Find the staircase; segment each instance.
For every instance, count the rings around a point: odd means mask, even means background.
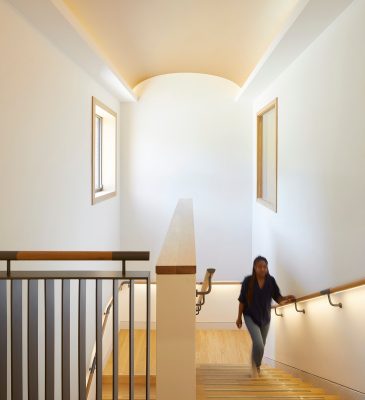
[[[197,365],[197,393],[196,400],[220,399],[225,400],[233,399],[238,400],[252,399],[271,400],[275,399],[280,400],[338,400],[337,396],[329,395],[325,394],[323,390],[312,386],[292,376],[277,369],[265,366],[262,368],[260,377],[251,379],[249,366],[228,365],[216,364]],[[145,399],[145,378],[142,374],[135,376],[135,399]],[[112,375],[103,374],[103,400],[112,400]],[[119,399],[129,399],[128,384],[128,376],[119,375]],[[156,399],[156,376],[151,376],[151,399]]]
[[[325,394],[323,390],[315,387],[278,369],[262,365],[260,378],[251,378],[251,369],[249,365],[250,353],[250,339],[247,332],[242,331],[196,330],[196,346],[197,362],[196,375],[197,391],[196,400],[220,399],[225,400],[233,399],[238,400],[244,399],[279,400],[340,400],[337,396]],[[145,399],[145,332],[137,329],[135,333],[135,400]],[[128,362],[128,331],[120,329],[119,336],[119,399],[129,399]],[[156,330],[151,330],[151,384],[150,391],[152,400],[156,400]],[[103,400],[112,399],[112,358],[110,358],[105,366],[103,374]]]
[[[272,399],[311,400],[338,400],[338,396],[326,395],[322,389],[315,388],[297,378],[292,377],[292,376],[277,369],[266,366],[262,367],[260,377],[256,378],[251,378],[251,370],[249,366],[245,366],[222,364],[202,364],[197,367],[197,400],[220,399],[255,399],[268,400]]]

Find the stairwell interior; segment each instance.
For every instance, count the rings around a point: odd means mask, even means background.
[[[365,300],[364,272],[365,124],[365,46],[364,0],[298,0],[298,11],[265,54],[245,84],[240,85],[221,76],[182,70],[155,75],[131,87],[119,76],[60,1],[0,0],[0,119],[0,252],[9,252],[0,261],[0,399],[79,399],[111,397],[113,340],[120,352],[116,378],[120,398],[131,398],[130,367],[134,368],[132,389],[134,398],[183,399],[238,398],[288,398],[364,400],[365,326],[363,307]],[[270,270],[283,292],[294,294],[303,301],[273,310],[262,376],[256,381],[248,376],[250,344],[245,331],[237,331],[234,324],[240,283],[252,270],[252,259],[258,254],[268,257]],[[108,199],[92,206],[92,101],[94,96],[117,114],[116,151],[116,192]],[[257,201],[257,113],[277,98],[277,212]],[[191,258],[179,262],[158,260],[178,199],[193,199],[194,252],[178,246],[173,250]],[[215,268],[212,290],[196,316],[196,294],[207,268]],[[149,259],[127,260],[127,273],[123,274],[123,260],[110,261],[111,254],[120,250],[149,252]],[[60,253],[105,252],[109,258],[65,260]],[[362,283],[333,294],[331,290],[353,282]],[[117,312],[112,305],[105,316],[109,301],[119,299]],[[130,340],[134,346],[134,363],[129,362]],[[22,249],[30,259],[13,259]],[[150,282],[150,297],[147,302],[146,286],[140,279]],[[150,367],[149,386],[145,386],[147,363]],[[150,339],[150,360],[146,359],[145,348]],[[323,293],[318,297],[302,300],[311,293]],[[147,318],[151,327],[149,339],[146,333]],[[134,313],[130,312],[130,299],[134,299]],[[116,294],[117,287],[125,281],[123,289]],[[130,325],[136,330],[131,338]]]

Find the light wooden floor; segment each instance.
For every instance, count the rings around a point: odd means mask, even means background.
[[[263,366],[261,376],[255,379],[250,376],[250,365],[251,341],[247,331],[211,330],[196,330],[197,389],[197,400],[220,399],[228,399],[295,400],[338,400],[336,396],[326,395],[321,389],[315,388],[288,374],[268,366]],[[145,371],[145,332],[141,330],[135,330],[135,399],[145,399],[144,375]],[[128,331],[121,329],[119,337],[119,399],[128,399]],[[104,370],[103,377],[103,400],[112,399],[112,358],[110,357]],[[156,399],[155,385],[156,365],[156,331],[151,331],[151,399]]]
[[[215,330],[196,330],[196,360],[197,364],[217,364],[221,363],[226,364],[249,364],[251,346],[251,342],[247,331]],[[135,330],[135,371],[136,375],[143,375],[145,372],[145,342],[146,340],[145,331],[141,330]],[[129,360],[128,334],[128,330],[121,330],[119,336],[119,373],[123,375],[127,375],[129,370],[128,358]],[[156,330],[151,330],[151,375],[156,375]],[[104,369],[104,374],[108,375],[112,373],[112,357],[110,357]]]
[[[250,361],[251,345],[251,340],[247,331],[243,330],[196,330],[196,364],[231,364],[248,365]]]
[[[146,347],[146,334],[144,330],[135,330],[135,334],[134,338],[135,342],[135,362],[134,366],[136,375],[145,375],[145,367],[146,359],[145,355]],[[119,350],[118,369],[120,375],[129,375],[129,335],[127,330],[120,330],[119,335]],[[151,358],[150,369],[152,375],[156,375],[156,331],[151,329],[151,350],[150,354]],[[112,355],[111,355],[104,369],[103,375],[112,375]]]

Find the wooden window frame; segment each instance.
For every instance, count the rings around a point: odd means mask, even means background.
[[[93,96],[92,99],[92,189],[92,205],[96,204],[100,202],[116,196],[117,192],[117,130],[117,113],[115,112]],[[97,116],[100,117],[96,109],[97,107],[101,108],[104,112],[115,118],[114,144],[115,150],[115,166],[113,187],[112,190],[107,189],[103,186],[102,190],[96,190],[95,186],[96,182],[95,171],[95,165],[97,161],[95,158],[96,156],[95,140],[97,132],[96,131],[96,125],[95,121]],[[101,178],[103,182],[103,178],[101,177]]]
[[[93,170],[95,175],[95,168],[96,170],[98,167],[98,172],[100,184],[101,185],[97,187],[96,183],[95,181],[94,188],[95,192],[100,192],[103,190],[102,177],[103,176],[102,171],[102,164],[103,160],[102,153],[103,148],[102,144],[103,138],[103,117],[97,114],[95,114],[95,121],[99,119],[99,129],[95,129],[95,133],[98,137],[98,138],[97,142],[101,145],[98,147],[100,147],[98,151],[99,157],[97,160],[95,156],[95,165]],[[94,146],[96,142],[95,138],[94,137]]]
[[[257,113],[257,197],[257,201],[266,207],[277,213],[278,173],[278,98],[276,98],[269,103],[258,112]],[[275,198],[274,203],[269,202],[263,198],[263,187],[262,178],[263,166],[262,168],[263,160],[263,118],[265,114],[274,109],[275,111]]]

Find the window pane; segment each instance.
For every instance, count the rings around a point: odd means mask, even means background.
[[[95,176],[95,190],[99,190],[98,191],[102,190],[102,119],[100,116],[96,116],[95,121],[96,132],[95,139],[95,172],[94,170]]]
[[[276,120],[275,122],[276,112],[274,108],[263,114],[262,139],[262,198],[272,204],[275,204],[276,200]]]
[[[116,181],[117,171],[116,167],[117,147],[117,114],[111,109],[103,104],[93,96],[92,99],[92,174],[92,205],[116,196]]]

